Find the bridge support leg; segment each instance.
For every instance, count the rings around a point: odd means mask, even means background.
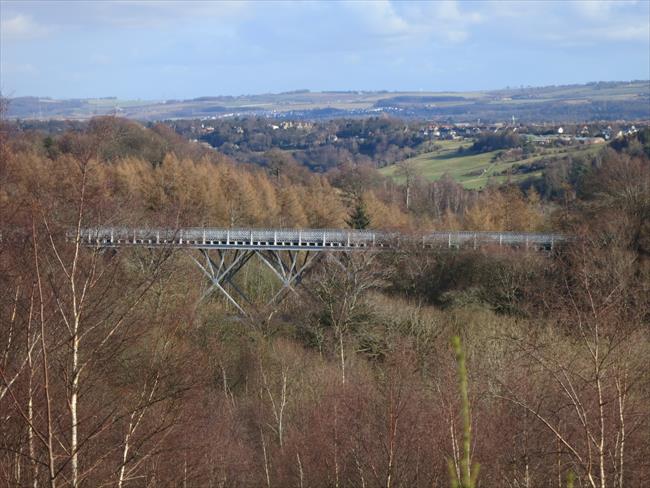
[[[242,315],[249,315],[242,304],[236,298],[233,291],[251,307],[256,307],[249,298],[233,281],[235,276],[255,254],[271,270],[281,283],[281,287],[268,302],[269,306],[278,304],[291,292],[298,294],[296,289],[306,274],[326,253],[322,251],[286,251],[264,250],[217,250],[218,259],[214,259],[207,250],[201,248],[200,253],[203,259],[198,258],[190,251],[189,256],[209,280],[210,286],[201,297],[200,302],[215,291],[219,291]]]
[[[243,251],[235,250],[231,259],[227,260],[225,251],[218,250],[219,259],[216,261],[209,255],[207,250],[199,250],[205,259],[205,263],[201,263],[193,254],[189,254],[191,258],[195,263],[203,272],[209,280],[211,285],[201,297],[201,301],[214,291],[219,290],[233,306],[243,315],[247,315],[243,308],[226,289],[226,284],[228,284],[248,303],[252,305],[252,303],[244,293],[233,283],[232,279],[237,273],[248,261],[254,255],[255,251]]]
[[[325,252],[319,251],[315,251],[303,252],[304,256],[300,259],[299,252],[293,251],[289,251],[283,252],[271,250],[264,251],[255,251],[260,260],[268,267],[272,270],[281,283],[281,287],[269,301],[268,305],[278,304],[291,292],[297,294],[296,287],[302,280],[304,276],[322,257]],[[288,258],[288,260],[283,259],[284,252]]]

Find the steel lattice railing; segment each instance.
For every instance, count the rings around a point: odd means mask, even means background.
[[[558,234],[501,232],[439,231],[416,234],[409,234],[368,230],[310,229],[196,228],[164,229],[159,228],[94,227],[81,229],[80,240],[87,245],[102,247],[140,246],[149,247],[167,246],[206,249],[271,249],[339,250],[392,249],[409,246],[430,247],[471,247],[476,248],[487,245],[493,245],[552,249],[555,245],[568,241],[569,237]],[[68,232],[68,239],[75,239],[77,232]]]

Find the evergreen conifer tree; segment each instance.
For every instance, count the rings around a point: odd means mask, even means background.
[[[370,219],[367,213],[365,205],[362,198],[358,198],[353,211],[349,218],[346,222],[351,228],[356,229],[366,229],[370,224]]]

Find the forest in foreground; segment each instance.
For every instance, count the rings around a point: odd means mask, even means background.
[[[0,482],[3,486],[352,487],[446,487],[480,464],[476,487],[638,487],[650,485],[650,376],[647,365],[650,354],[650,162],[647,152],[629,151],[625,140],[589,158],[567,162],[549,173],[557,190],[548,198],[513,185],[468,191],[447,177],[433,183],[416,178],[403,185],[383,177],[371,166],[344,164],[320,175],[279,156],[264,168],[234,162],[217,151],[187,142],[165,126],[148,127],[107,116],[94,119],[85,127],[54,136],[1,125],[0,139]],[[370,228],[410,231],[465,230],[555,231],[573,235],[576,239],[550,253],[482,250],[439,251],[408,248],[399,253],[363,253],[345,257],[345,266],[320,266],[304,281],[300,294],[269,310],[260,305],[274,291],[272,277],[252,261],[237,283],[254,299],[260,312],[245,319],[216,296],[200,301],[207,285],[187,254],[173,249],[104,251],[82,246],[79,229],[96,225],[343,228],[361,223]],[[468,409],[462,400],[453,336],[461,340],[467,371]],[[471,442],[464,446],[464,412],[470,415]]]

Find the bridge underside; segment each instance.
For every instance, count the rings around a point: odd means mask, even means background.
[[[300,252],[288,250],[279,251],[275,250],[244,249],[222,250],[199,249],[199,257],[188,250],[189,256],[200,269],[208,280],[209,286],[202,296],[201,301],[217,291],[243,315],[248,315],[246,310],[256,309],[254,302],[235,281],[236,276],[252,258],[257,258],[261,263],[272,271],[272,275],[279,281],[280,287],[267,302],[266,306],[276,306],[291,293],[298,294],[297,289],[305,275],[325,255],[323,251]]]

